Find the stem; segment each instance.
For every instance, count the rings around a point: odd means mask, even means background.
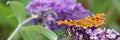
[[[38,17],[38,15],[35,15],[31,14],[31,17],[30,17],[22,22],[18,24],[17,28],[16,28],[12,34],[11,34],[7,40],[11,40],[14,36],[20,29],[22,26],[31,20]]]

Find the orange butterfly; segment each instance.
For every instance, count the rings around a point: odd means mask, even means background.
[[[65,24],[70,26],[75,25],[75,27],[83,27],[85,29],[88,27],[92,27],[93,26],[98,27],[100,25],[104,24],[104,16],[106,16],[102,13],[98,13],[98,14],[88,16],[84,18],[82,18],[75,20],[58,20],[57,23],[58,25]]]

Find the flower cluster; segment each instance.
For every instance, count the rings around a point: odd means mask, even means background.
[[[84,17],[89,14],[89,10],[85,9],[82,5],[81,3],[77,3],[76,0],[33,0],[26,6],[26,10],[29,12],[34,13],[38,13],[42,11],[52,10],[53,11],[57,13],[59,18],[57,18],[62,20],[65,19],[75,19],[79,18]]]
[[[93,27],[92,28],[83,29],[83,28],[73,28],[73,29],[68,30],[68,33],[71,33],[69,35],[73,35],[76,36],[76,38],[77,40],[81,40],[84,39],[84,40],[120,40],[120,37],[119,36],[120,36],[120,34],[113,29],[106,29],[106,28],[101,28],[100,26],[99,28]],[[73,30],[72,32],[70,30]],[[75,34],[72,34],[72,33],[75,33]],[[76,31],[73,31],[76,30]],[[73,29],[75,29],[73,30]]]
[[[57,19],[56,16],[52,15],[53,14],[48,14],[49,13],[50,13],[49,11],[46,16],[46,14],[42,13],[42,17],[43,15],[46,17],[42,18],[39,18],[34,20],[35,23],[39,22],[39,19],[41,21],[42,19],[43,26],[44,24],[46,28],[47,27],[49,29],[53,30],[59,27],[56,23],[56,20],[63,20],[76,19],[85,17],[90,14],[89,10],[85,9],[82,5],[81,3],[77,3],[76,0],[33,0],[26,6],[26,10],[31,13],[36,14],[37,14],[44,11],[45,12],[46,10],[46,12],[50,10],[51,11],[55,12],[57,15]],[[52,16],[47,16],[50,15]],[[54,27],[56,28],[53,28]]]

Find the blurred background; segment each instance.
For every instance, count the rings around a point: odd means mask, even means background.
[[[85,8],[90,10],[90,12],[97,13],[105,13],[105,20],[106,18],[105,23],[107,28],[112,28],[118,31],[119,33],[120,31],[120,0],[77,0],[77,1],[82,3]],[[7,1],[17,1],[23,3],[24,7],[25,6],[27,5],[29,1],[32,1],[30,0],[0,0],[0,40],[6,40],[16,27],[17,27],[18,23],[18,22],[15,16],[13,16],[13,12],[10,7],[11,6],[7,5]],[[15,39],[14,37],[14,40],[18,39],[16,38],[19,37],[20,38],[22,38],[18,35],[14,35],[17,36]]]

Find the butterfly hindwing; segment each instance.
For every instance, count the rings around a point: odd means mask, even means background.
[[[92,15],[85,18],[85,20],[87,20],[91,22],[92,23],[94,24],[92,25],[96,27],[103,24],[104,22],[104,14],[103,13],[99,13],[99,14]]]

